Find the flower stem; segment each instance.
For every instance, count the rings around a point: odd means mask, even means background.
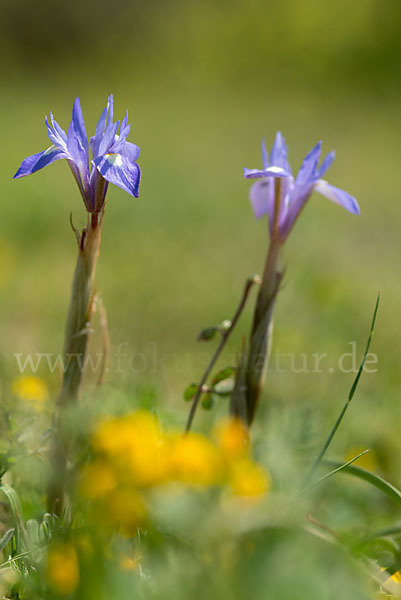
[[[67,407],[76,402],[83,377],[88,340],[91,331],[90,324],[93,311],[93,303],[95,292],[94,280],[100,245],[104,210],[99,213],[88,214],[88,224],[80,234],[74,229],[78,243],[78,256],[72,286],[71,297],[65,333],[64,356],[64,371],[61,389],[56,404],[54,416],[54,432],[52,456],[53,473],[48,495],[48,511],[62,516],[64,508],[64,491],[67,477],[68,441],[70,436],[65,424],[64,414]]]
[[[263,387],[270,349],[273,323],[272,317],[275,301],[283,275],[283,270],[280,265],[281,245],[280,241],[272,237],[266,259],[262,282],[257,299],[251,331],[246,376],[246,393],[247,417],[249,426],[253,421]]]
[[[284,242],[279,229],[279,223],[281,211],[282,196],[281,189],[282,183],[280,178],[276,178],[273,217],[271,237],[263,274],[262,282],[257,299],[251,331],[248,357],[245,380],[245,395],[247,419],[248,426],[253,421],[263,387],[269,357],[272,335],[273,321],[272,319],[275,301],[283,275],[283,270],[281,266],[281,248]]]
[[[61,391],[58,401],[58,405],[75,400],[78,395],[83,373],[87,344],[90,331],[94,294],[94,279],[100,244],[103,214],[91,214],[90,222],[81,235],[81,239],[78,250],[78,256],[73,280],[71,298],[65,333],[64,355],[66,367],[63,379]]]

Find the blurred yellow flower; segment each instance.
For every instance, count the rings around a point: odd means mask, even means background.
[[[242,459],[232,465],[230,483],[233,493],[237,496],[254,499],[263,496],[269,490],[270,484],[270,478],[266,470],[260,465],[249,459]]]
[[[136,434],[124,460],[124,466],[127,465],[127,477],[134,480],[136,484],[142,487],[157,485],[164,483],[168,477],[168,458],[169,446],[168,437],[159,430],[157,432],[142,430],[141,434]]]
[[[218,424],[214,431],[214,436],[225,458],[229,459],[236,459],[244,456],[248,453],[249,439],[249,435],[248,430],[244,423],[238,418],[228,418],[230,419],[225,419]]]
[[[97,461],[90,464],[85,467],[81,474],[80,489],[84,496],[89,499],[99,498],[109,493],[115,488],[117,483],[115,475],[111,467],[107,464],[103,462]]]
[[[401,571],[397,571],[391,575],[390,579],[396,583],[401,584]]]
[[[135,482],[139,486],[146,486],[160,484],[166,479],[168,469],[166,448],[167,438],[161,429],[155,417],[149,413],[142,411],[133,415],[104,421],[96,430],[93,439],[94,448],[112,458],[114,466],[125,474],[125,478]]]
[[[263,468],[249,458],[249,437],[247,427],[238,419],[225,419],[214,430],[214,442],[199,433],[178,434],[163,430],[155,416],[150,413],[140,411],[131,415],[103,420],[94,431],[92,442],[95,457],[81,473],[80,490],[85,497],[94,501],[94,517],[109,527],[119,528],[123,535],[135,535],[137,527],[147,516],[148,490],[171,482],[180,483],[191,487],[228,486],[237,497],[258,499],[269,489],[269,476]]]
[[[157,445],[160,434],[159,426],[155,416],[150,413],[144,411],[140,411],[134,414],[126,416],[106,419],[99,424],[93,436],[93,444],[94,448],[112,456],[118,456],[125,452],[130,451],[134,445],[138,445],[152,442]]]
[[[21,400],[27,401],[33,405],[36,410],[42,410],[46,401],[49,396],[48,388],[44,380],[35,376],[20,376],[13,381],[12,386],[12,394]]]
[[[186,484],[198,486],[211,485],[218,483],[222,479],[223,469],[222,458],[220,453],[216,447],[206,438],[200,434],[192,433],[187,434],[177,437],[171,448],[170,460],[171,472],[172,477]]]
[[[55,546],[49,550],[47,561],[47,566],[46,570],[48,582],[53,591],[60,595],[69,595],[75,591],[79,582],[79,568],[77,554],[75,549],[70,543],[63,543]]]
[[[130,489],[116,489],[106,497],[104,502],[105,512],[108,516],[108,524],[114,527],[120,528],[121,534],[127,537],[132,537],[136,535],[139,524],[146,518],[147,512],[143,498],[134,490]]]
[[[140,565],[140,557],[132,557],[128,555],[125,555],[121,557],[120,562],[120,566],[121,570],[126,571],[128,571],[137,570]]]

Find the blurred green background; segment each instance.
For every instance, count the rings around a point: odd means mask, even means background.
[[[336,450],[345,454],[351,446],[372,447],[378,455],[382,470],[390,469],[401,484],[396,464],[401,451],[399,398],[401,337],[400,306],[401,207],[398,183],[401,152],[401,4],[396,0],[337,0],[334,4],[317,0],[207,0],[195,2],[176,0],[134,0],[56,3],[2,0],[1,51],[3,57],[1,106],[2,158],[2,214],[0,222],[0,318],[2,393],[5,397],[18,370],[14,353],[60,353],[76,250],[68,219],[71,210],[75,224],[84,223],[83,203],[65,162],[61,161],[33,176],[16,182],[11,179],[23,158],[48,146],[44,118],[51,109],[61,125],[67,128],[75,96],[80,96],[88,132],[92,132],[109,93],[114,92],[117,117],[130,110],[131,137],[141,148],[142,184],[137,201],[115,187],[110,189],[97,282],[107,310],[112,347],[105,391],[112,396],[120,390],[146,390],[168,409],[179,407],[182,422],[187,412],[181,393],[188,383],[198,379],[214,345],[196,342],[198,330],[232,316],[246,276],[262,270],[268,239],[267,221],[255,221],[248,200],[249,183],[242,178],[242,166],[259,167],[261,137],[270,145],[278,129],[287,137],[293,170],[319,138],[323,140],[325,153],[335,148],[338,157],[326,178],[356,196],[363,214],[356,218],[318,195],[313,196],[286,246],[287,277],[277,305],[273,351],[295,354],[296,368],[303,366],[300,354],[328,353],[322,373],[295,373],[284,360],[285,374],[270,369],[260,421],[284,407],[296,413],[312,408],[319,422],[316,440],[321,440],[346,396],[354,375],[338,371],[337,360],[356,340],[358,361],[362,353],[377,292],[382,289],[382,302],[372,349],[379,357],[377,374],[365,375]],[[232,363],[250,324],[253,297],[221,364]],[[115,355],[120,345],[132,358],[133,370],[125,364],[117,373]],[[59,377],[43,366],[38,372],[56,393]],[[92,342],[92,352],[101,352],[99,332]]]

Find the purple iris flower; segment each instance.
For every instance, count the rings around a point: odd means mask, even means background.
[[[134,144],[127,141],[130,128],[128,122],[128,112],[122,121],[113,122],[113,96],[110,95],[106,106],[101,115],[96,128],[95,135],[88,141],[79,98],[75,100],[72,113],[72,119],[67,134],[54,119],[50,112],[51,125],[46,116],[45,120],[52,145],[44,151],[28,157],[23,161],[14,178],[19,178],[31,174],[60,159],[67,159],[69,165],[77,183],[88,213],[98,213],[104,204],[108,183],[115,184],[137,198],[140,178],[140,169],[136,162],[141,150]],[[90,159],[89,147],[92,155]]]
[[[321,142],[317,143],[315,147],[307,154],[295,179],[292,175],[292,171],[287,159],[287,148],[285,141],[280,132],[278,131],[269,157],[266,150],[265,141],[262,142],[262,149],[263,169],[244,169],[244,177],[251,179],[261,179],[252,185],[250,192],[250,199],[256,218],[260,218],[265,215],[269,214],[269,225],[271,234],[275,231],[281,241],[285,240],[300,213],[313,191],[317,191],[353,214],[359,214],[360,210],[357,201],[348,193],[326,182],[322,177],[332,163],[335,157],[334,152],[330,152],[319,166],[321,151]]]

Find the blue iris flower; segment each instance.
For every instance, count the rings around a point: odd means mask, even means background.
[[[296,177],[292,177],[292,171],[287,159],[287,147],[285,141],[280,132],[278,131],[269,157],[263,140],[262,145],[262,151],[263,169],[244,169],[245,178],[261,180],[255,182],[250,189],[250,199],[256,218],[260,218],[267,214],[269,218],[269,225],[271,234],[275,233],[282,242],[286,239],[300,213],[313,191],[317,191],[353,214],[359,214],[360,210],[357,201],[345,191],[329,184],[322,177],[332,163],[335,157],[334,152],[330,152],[319,167],[321,152],[321,142],[317,143],[315,147],[307,154]],[[280,186],[274,185],[277,178],[281,179]],[[280,198],[275,196],[278,189]]]
[[[54,119],[50,112],[50,124],[46,116],[45,120],[52,145],[46,150],[28,157],[23,161],[14,178],[19,178],[31,174],[60,159],[66,159],[74,176],[88,212],[97,213],[101,210],[104,204],[108,183],[116,185],[123,189],[133,196],[137,198],[140,179],[140,169],[136,161],[140,153],[140,148],[127,140],[130,129],[128,122],[128,112],[122,121],[113,122],[113,96],[110,95],[106,106],[101,115],[96,128],[95,135],[88,141],[79,98],[75,100],[72,113],[72,119],[67,134]]]

